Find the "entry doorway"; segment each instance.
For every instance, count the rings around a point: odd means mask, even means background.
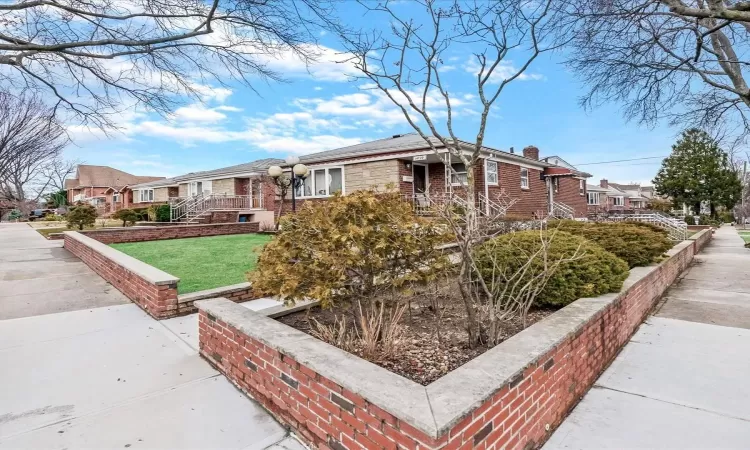
[[[427,192],[428,184],[428,166],[421,164],[413,164],[412,166],[413,176],[413,194],[424,194]]]

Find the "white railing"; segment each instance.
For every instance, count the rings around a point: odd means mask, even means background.
[[[563,203],[557,202],[553,202],[551,210],[549,216],[560,219],[573,219],[575,216],[575,210],[571,207]]]
[[[189,223],[193,222],[213,211],[226,210],[242,210],[263,209],[263,203],[262,196],[259,194],[253,196],[247,195],[200,194],[180,201],[173,198],[170,203],[171,207],[171,221],[185,221]]]
[[[512,198],[502,204],[491,200],[486,196],[482,194],[479,194],[479,199],[478,206],[480,210],[480,214],[487,215],[491,217],[498,217],[505,216],[507,212],[518,200],[518,198]]]
[[[665,229],[672,240],[680,241],[687,238],[687,224],[683,221],[654,212],[654,213],[635,214],[627,215],[611,215],[604,220],[617,222],[620,221],[636,221],[650,223]]]

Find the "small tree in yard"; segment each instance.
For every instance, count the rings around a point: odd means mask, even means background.
[[[296,214],[284,216],[281,220],[281,228],[274,240],[266,245],[260,256],[255,270],[248,275],[254,289],[260,295],[278,295],[288,302],[310,299],[320,300],[322,308],[350,306],[361,341],[371,343],[385,339],[405,309],[393,300],[395,293],[408,292],[413,285],[427,283],[436,279],[439,274],[450,267],[449,259],[435,247],[445,242],[446,236],[442,228],[414,216],[409,204],[402,201],[398,193],[380,193],[373,191],[359,191],[345,196],[337,194],[326,202],[306,203]],[[340,322],[341,330],[325,339],[334,342],[333,336],[348,332],[345,322]]]
[[[460,283],[468,318],[467,327],[471,346],[480,342],[479,324],[474,319],[474,309],[481,301],[471,287],[472,281],[471,249],[484,237],[478,231],[477,209],[475,203],[475,170],[479,162],[490,112],[505,88],[515,80],[528,78],[527,70],[539,55],[560,47],[569,38],[555,33],[562,19],[551,0],[532,2],[517,0],[466,3],[457,1],[438,2],[426,0],[417,2],[424,12],[423,16],[406,18],[392,9],[388,1],[375,3],[360,2],[370,15],[382,15],[390,29],[369,32],[343,33],[342,37],[355,67],[369,83],[400,110],[405,120],[434,152],[441,157],[453,175],[457,175],[451,164],[457,162],[464,164],[466,171],[462,203],[464,231],[457,239],[461,251]],[[444,73],[455,68],[445,63],[450,54],[471,54],[469,64],[475,67],[475,90],[468,98],[478,98],[478,111],[471,111],[477,116],[475,134],[470,142],[460,140],[453,131],[454,111],[468,96],[449,90]],[[440,149],[446,149],[449,154],[439,153]],[[507,59],[510,51],[514,61]]]
[[[67,221],[67,227],[71,229],[76,228],[82,231],[85,227],[94,225],[97,217],[97,212],[95,207],[91,205],[79,205],[71,208],[68,212],[66,217]]]
[[[130,225],[134,225],[137,220],[138,220],[139,216],[136,212],[131,209],[121,209],[114,213],[112,216],[113,219],[122,220],[122,226],[124,227]]]

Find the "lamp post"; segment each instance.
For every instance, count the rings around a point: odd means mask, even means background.
[[[286,163],[290,166],[292,166],[292,172],[290,185],[292,189],[292,204],[293,212],[296,212],[296,189],[302,185],[310,170],[303,164],[299,163],[299,158],[295,156],[290,156],[286,158]],[[279,166],[274,165],[268,168],[268,175],[277,180],[283,173],[283,169]]]

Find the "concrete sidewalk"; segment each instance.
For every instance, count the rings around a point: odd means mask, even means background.
[[[0,359],[0,449],[68,449],[72,448],[125,449],[196,449],[298,449],[302,448],[270,414],[235,388],[197,354],[194,336],[185,336],[184,323],[193,319],[181,318],[160,322],[152,319],[55,242],[47,241],[25,224],[1,224],[0,232],[0,319]]]
[[[750,250],[743,248],[743,241],[732,227],[725,226],[716,231],[713,240],[696,259],[695,264],[668,293],[658,311],[648,319],[570,415],[554,433],[544,447],[545,450],[567,449],[638,448],[748,448],[750,443],[750,386],[746,381],[750,368]]]

